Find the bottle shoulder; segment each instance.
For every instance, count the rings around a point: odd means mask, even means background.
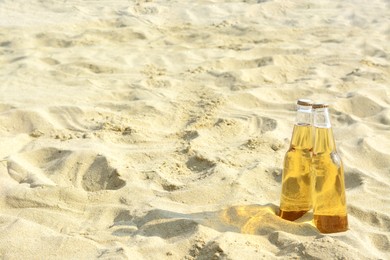
[[[291,157],[301,156],[306,157],[311,157],[312,153],[312,148],[302,148],[290,147],[289,150],[286,151],[285,156],[286,158]]]
[[[337,151],[331,151],[329,152],[313,153],[312,155],[314,163],[330,163],[338,168],[342,168],[343,167],[343,163],[341,158]]]

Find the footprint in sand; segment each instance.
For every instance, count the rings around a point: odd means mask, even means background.
[[[56,185],[66,187],[72,186],[92,192],[103,190],[116,190],[123,187],[127,184],[120,176],[117,169],[113,167],[107,157],[91,152],[81,151],[77,152],[60,150],[55,148],[42,148],[42,149],[26,152],[12,156],[8,160],[8,172],[13,179],[20,183],[28,183],[32,187],[44,185]]]

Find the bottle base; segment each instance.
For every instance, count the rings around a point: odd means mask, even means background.
[[[317,228],[321,233],[332,233],[343,232],[348,230],[348,220],[347,216],[336,216],[318,215],[314,215],[314,221],[315,225]]]
[[[300,218],[301,217],[306,213],[308,212],[308,210],[298,211],[284,211],[280,209],[279,208],[279,212],[278,216],[286,220],[293,221]]]

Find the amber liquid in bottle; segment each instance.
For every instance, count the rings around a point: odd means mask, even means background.
[[[314,222],[319,231],[323,233],[330,233],[346,231],[348,227],[345,190],[343,165],[341,159],[337,153],[330,122],[328,127],[317,127],[315,123],[315,137],[313,153],[313,190],[312,194],[313,202],[313,208]]]
[[[284,167],[282,181],[282,189],[279,214],[280,217],[287,220],[293,221],[301,217],[312,208],[311,195],[311,156],[313,145],[312,136],[312,125],[308,124],[295,124],[290,147],[285,156],[284,163]]]

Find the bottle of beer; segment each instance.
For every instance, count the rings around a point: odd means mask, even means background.
[[[301,217],[312,208],[311,195],[312,190],[311,183],[311,155],[313,146],[312,121],[312,101],[307,99],[299,99],[297,102],[297,114],[289,149],[286,154],[284,160],[284,166],[282,178],[282,190],[280,202],[279,216],[284,219],[293,221]]]
[[[314,125],[314,134],[313,165],[313,191],[312,193],[314,222],[319,231],[323,233],[330,233],[346,231],[348,226],[344,178],[343,164],[341,159],[337,152],[330,121],[328,109],[328,105],[324,103],[313,103]]]

